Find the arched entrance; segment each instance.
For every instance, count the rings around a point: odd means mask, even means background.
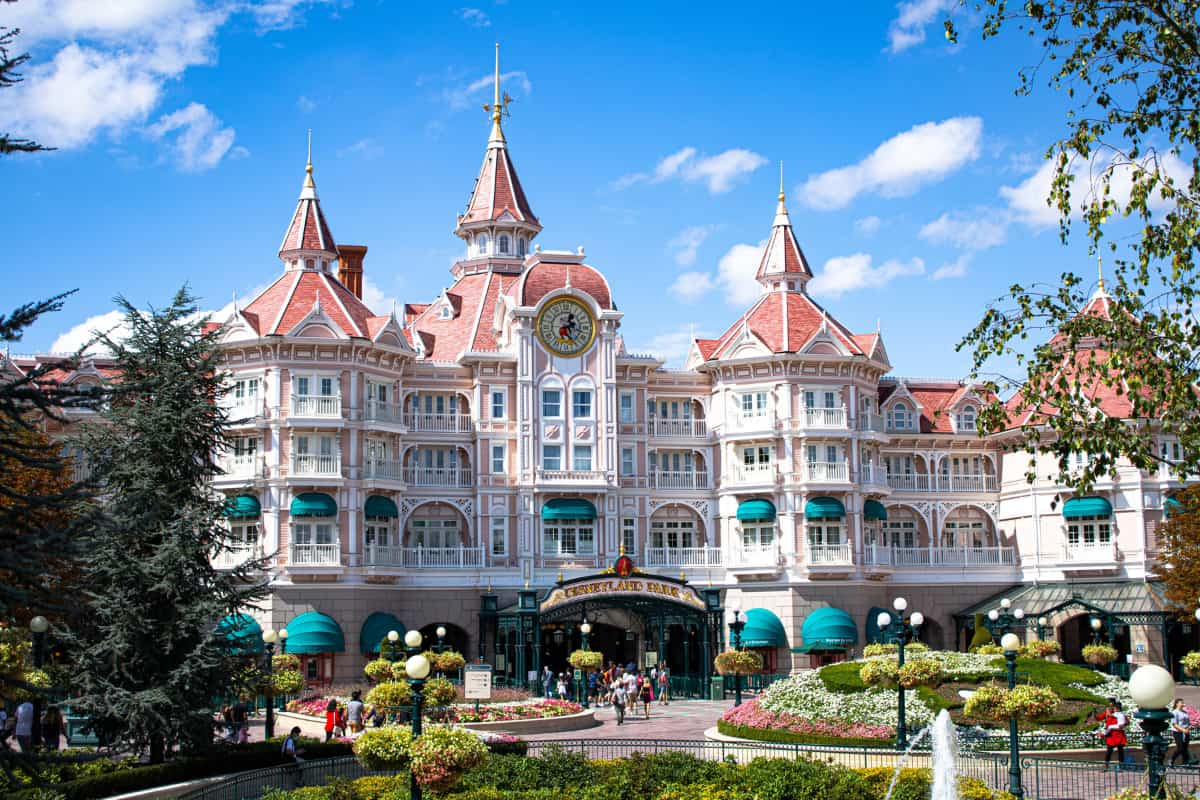
[[[442,626],[445,630],[445,635],[441,642],[441,650],[454,650],[470,660],[469,641],[469,634],[460,627],[452,623],[444,622],[433,622],[419,629],[423,640],[422,648],[426,650],[438,650],[437,628]]]

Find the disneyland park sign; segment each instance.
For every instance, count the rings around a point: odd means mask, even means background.
[[[602,601],[606,598],[629,597],[642,597],[679,603],[701,610],[706,608],[704,600],[693,587],[665,581],[631,576],[593,579],[584,579],[575,583],[554,588],[540,605],[539,610],[543,613],[563,605],[591,599]]]

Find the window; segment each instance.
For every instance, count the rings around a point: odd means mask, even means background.
[[[963,407],[958,416],[957,423],[957,429],[964,432],[976,430],[976,407],[969,405]]]
[[[518,238],[518,255],[522,257],[526,256],[527,248],[527,240],[523,237]]]
[[[574,418],[590,418],[592,415],[592,394],[591,390],[574,390],[572,393],[572,413]]]
[[[230,527],[230,545],[237,549],[256,550],[259,534],[259,525],[257,520],[252,521],[240,521],[232,523]]]
[[[885,537],[884,545],[890,536],[892,547],[901,547],[910,549],[916,547],[916,531],[915,522],[910,520],[888,520],[885,524],[885,532],[890,535]]]
[[[836,463],[840,461],[838,447],[833,445],[827,445],[825,450],[826,462],[831,463]]]
[[[502,235],[498,237],[498,252],[505,255],[509,254],[510,242],[510,237],[507,235]]]
[[[491,392],[491,417],[494,421],[506,418],[506,393],[502,390],[493,389]]]
[[[1088,516],[1071,519],[1068,523],[1067,530],[1068,544],[1070,548],[1089,548],[1104,547],[1111,544],[1111,519],[1107,517]]]
[[[896,430],[908,430],[912,428],[912,416],[906,403],[904,402],[897,402],[889,409],[887,424],[889,428]]]
[[[258,449],[258,437],[233,437],[232,442],[232,451],[236,461],[248,460],[252,460],[256,454]]]
[[[760,446],[756,447],[746,447],[742,449],[743,460],[743,464],[748,467],[756,465],[766,465],[771,462],[769,446]]]
[[[293,543],[298,546],[329,545],[335,542],[333,524],[328,522],[323,523],[306,521],[293,523]]]
[[[439,311],[439,315],[440,319],[445,320],[451,319],[453,315],[453,311],[449,303],[447,303],[442,305]]]
[[[830,524],[826,520],[807,526],[808,543],[810,547],[817,546],[839,546],[842,542],[842,526],[837,523]]]
[[[693,520],[671,520],[665,521],[655,520],[651,522],[650,546],[656,548],[692,548],[697,546]]]
[[[592,470],[592,447],[589,445],[580,445],[576,444],[573,448],[573,470],[589,471]]]
[[[632,554],[636,552],[636,518],[622,518],[622,534],[621,545],[624,553],[628,554]]]
[[[758,551],[770,549],[774,545],[775,537],[775,528],[773,524],[766,524],[744,523],[741,528],[742,548],[747,551]]]
[[[621,476],[631,476],[635,474],[635,450],[632,448],[622,448],[621,453]]]
[[[561,461],[561,445],[543,445],[542,452],[542,468],[545,470],[561,470],[562,466]]]
[[[248,406],[252,407],[257,405],[259,390],[259,378],[248,378],[236,380],[231,387],[231,396],[235,405],[240,406]]]
[[[371,438],[366,439],[366,453],[368,461],[376,462],[387,460],[387,453],[388,449],[386,440]]]
[[[741,413],[743,417],[758,417],[765,416],[767,407],[767,392],[753,392],[751,393],[745,393],[740,396],[740,403]]]
[[[634,423],[634,393],[624,392],[619,395],[619,421],[622,423]]]
[[[483,234],[476,238],[479,255],[486,254],[488,251],[489,240],[487,234]]]
[[[444,519],[415,519],[410,522],[410,546],[415,548],[438,549],[457,548],[461,543],[458,531],[458,521],[452,517]]]
[[[505,556],[507,553],[507,520],[502,517],[493,517],[491,521],[491,552],[493,556]]]
[[[593,555],[595,551],[593,520],[559,520],[545,522],[543,529],[543,554],[549,556],[574,555]]]
[[[561,403],[562,394],[561,390],[553,389],[547,389],[542,391],[542,417],[555,418],[562,416]]]
[[[374,517],[368,516],[365,520],[365,543],[368,550],[375,547],[389,547],[392,542],[392,536],[391,519],[387,517]]]
[[[826,391],[823,396],[824,398],[824,408],[829,409],[833,409],[837,407],[837,393],[832,391]]]
[[[947,521],[945,525],[942,546],[947,547],[980,548],[984,547],[984,525],[982,521]]]
[[[491,472],[495,474],[502,474],[506,472],[506,447],[504,443],[494,444],[491,445]]]

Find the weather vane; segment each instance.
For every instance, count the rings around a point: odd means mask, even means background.
[[[509,116],[508,106],[514,100],[506,92],[502,94],[500,89],[499,42],[495,46],[496,50],[495,61],[494,86],[494,98],[492,104],[482,104],[485,112],[490,113],[494,122],[499,123],[502,117]]]

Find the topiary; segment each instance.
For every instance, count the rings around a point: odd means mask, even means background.
[[[426,705],[434,707],[446,706],[454,702],[457,698],[457,693],[455,687],[447,678],[436,677],[426,680],[423,690],[423,695]]]
[[[394,674],[393,665],[390,661],[380,658],[368,662],[364,667],[364,674],[372,681],[378,683],[394,680]]]
[[[377,708],[388,709],[392,710],[409,706],[412,701],[411,689],[407,681],[391,681],[378,684],[367,693],[365,702]]]
[[[968,650],[973,651],[979,646],[992,643],[993,638],[991,633],[987,628],[984,622],[984,615],[977,612],[974,616],[974,634],[968,646]]]

